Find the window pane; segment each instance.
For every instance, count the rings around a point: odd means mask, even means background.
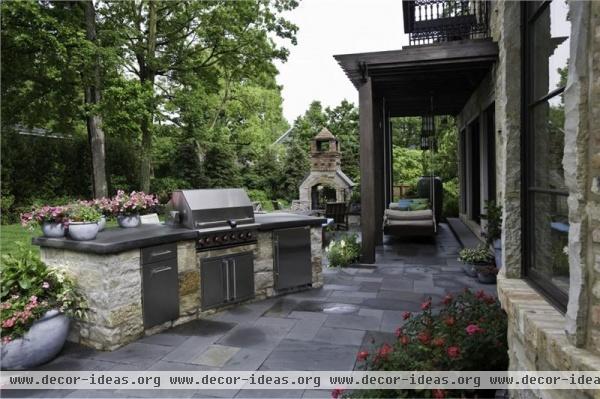
[[[560,87],[564,87],[566,83],[566,68],[569,55],[569,47],[570,23],[567,19],[568,15],[568,6],[564,0],[553,0],[534,21],[531,31],[532,35],[530,44],[532,51],[531,55],[533,71],[530,75],[531,79],[533,95],[532,101],[542,98],[550,92]]]
[[[532,170],[533,174],[530,185],[540,188],[558,190],[567,192],[564,177],[564,172],[562,163],[564,151],[564,107],[560,98],[555,99],[562,96],[558,95],[549,100],[539,104],[533,108],[531,126],[534,134]],[[558,102],[558,105],[553,105]]]
[[[531,229],[532,235],[532,269],[543,276],[545,280],[567,295],[569,286],[569,264],[566,249],[568,245],[568,223],[567,196],[538,193],[532,193],[532,210],[533,224]]]

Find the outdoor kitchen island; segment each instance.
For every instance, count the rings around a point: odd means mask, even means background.
[[[86,320],[76,320],[72,325],[69,340],[101,350],[114,350],[145,335],[151,335],[192,320],[205,317],[240,303],[260,300],[290,292],[322,286],[322,225],[326,219],[286,213],[254,214],[244,191],[231,189],[223,199],[223,190],[188,190],[181,192],[185,203],[193,209],[207,203],[205,194],[209,191],[219,191],[221,205],[218,212],[200,209],[187,212],[180,203],[170,215],[181,218],[175,223],[140,226],[132,229],[110,228],[102,232],[92,241],[76,241],[66,238],[33,238],[33,244],[40,246],[41,258],[48,265],[67,270],[75,279],[87,301],[89,310]],[[194,228],[186,227],[186,217],[194,218]],[[219,218],[225,218],[226,226],[219,222]]]

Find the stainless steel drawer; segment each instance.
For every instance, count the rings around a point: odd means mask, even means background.
[[[149,264],[143,265],[143,296],[142,294],[144,326],[148,328],[175,319],[179,318],[179,290],[177,260],[173,260],[160,261]]]
[[[147,264],[170,259],[173,259],[177,257],[177,243],[171,243],[169,244],[159,245],[150,247],[142,248],[141,251],[142,264]]]

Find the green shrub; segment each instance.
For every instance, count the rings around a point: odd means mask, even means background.
[[[264,190],[253,189],[247,191],[248,195],[253,202],[260,202],[262,210],[267,211],[273,211],[274,207],[272,201]]]
[[[1,332],[2,342],[6,343],[24,335],[35,321],[44,315],[48,310],[55,309],[70,316],[82,318],[85,312],[85,302],[82,296],[77,292],[73,280],[61,271],[46,266],[32,249],[18,243],[15,251],[11,254],[3,254],[1,258],[0,269],[2,276],[1,290],[0,294],[2,303],[1,308]]]
[[[359,259],[361,247],[356,234],[343,235],[339,240],[332,241],[326,249],[326,254],[329,261],[329,265],[332,267],[345,267],[355,262]]]
[[[444,218],[453,217],[458,217],[459,213],[459,195],[458,182],[457,177],[453,179],[445,182],[443,184],[444,195],[443,212],[442,214]]]
[[[387,371],[495,371],[506,370],[508,366],[507,345],[507,318],[497,299],[480,291],[474,294],[467,289],[456,297],[448,295],[442,301],[443,307],[438,314],[433,314],[431,298],[421,305],[422,312],[416,315],[406,312],[403,317],[408,322],[396,331],[397,341],[390,343],[386,343],[375,350],[365,349],[358,353],[359,368],[364,370]],[[463,390],[447,392],[440,390],[361,390],[345,396],[378,398],[382,397],[409,398],[473,397],[474,392]]]
[[[501,239],[502,210],[502,206],[496,205],[495,201],[491,200],[492,201],[486,201],[486,205],[485,207],[486,211],[485,218],[482,214],[482,218],[487,220],[486,228],[484,234],[485,239],[488,246],[492,246],[495,240]]]
[[[155,193],[160,203],[166,203],[168,202],[173,191],[190,188],[188,182],[183,179],[168,177],[163,177],[161,178],[155,178],[151,180],[151,192]]]

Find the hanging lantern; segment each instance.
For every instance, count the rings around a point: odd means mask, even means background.
[[[435,117],[432,115],[426,115],[421,117],[422,124],[421,129],[421,150],[427,150],[433,148],[435,137]]]

